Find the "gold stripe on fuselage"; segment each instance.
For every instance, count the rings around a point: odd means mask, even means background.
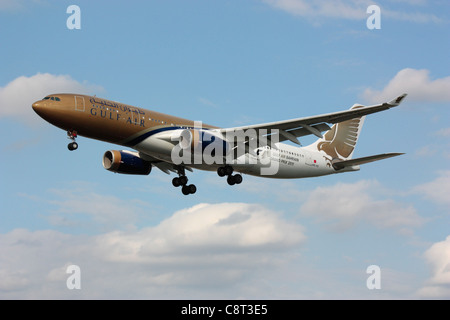
[[[75,130],[79,135],[121,145],[130,146],[155,132],[180,128],[190,128],[194,127],[194,121],[181,118],[109,100],[103,99],[93,96],[70,94],[52,94],[39,102],[43,106],[35,109],[38,114],[46,120],[56,126],[64,130]],[[202,124],[202,128],[218,128],[213,126]],[[59,101],[48,99],[48,97],[58,97]]]

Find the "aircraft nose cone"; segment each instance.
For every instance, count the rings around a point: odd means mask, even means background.
[[[42,118],[46,119],[48,115],[48,108],[46,102],[41,100],[42,101],[37,101],[32,104],[32,109]]]
[[[41,101],[37,101],[33,103],[32,106],[33,110],[37,111],[36,112],[40,109],[42,108],[42,103]]]
[[[46,103],[47,102],[40,100],[42,101],[37,101],[32,104],[32,107],[35,112],[40,116],[42,117],[47,113],[48,109]]]

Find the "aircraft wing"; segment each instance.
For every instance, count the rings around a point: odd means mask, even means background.
[[[371,106],[362,106],[358,108],[314,116],[274,122],[252,125],[230,128],[219,129],[218,131],[224,134],[228,132],[235,132],[239,130],[244,130],[253,129],[257,131],[258,135],[263,135],[260,130],[264,129],[266,134],[270,134],[270,130],[277,129],[279,130],[279,142],[289,140],[297,144],[301,144],[296,137],[312,134],[322,138],[321,132],[329,130],[330,128],[328,124],[333,124],[359,117],[386,110],[398,106],[406,96],[408,94],[404,94],[388,102]]]

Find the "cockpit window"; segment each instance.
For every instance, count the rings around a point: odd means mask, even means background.
[[[48,100],[49,99],[55,101],[61,101],[59,97],[46,97],[42,99],[44,100]]]

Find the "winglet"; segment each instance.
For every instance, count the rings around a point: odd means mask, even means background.
[[[392,100],[388,102],[387,103],[387,104],[392,106],[394,107],[400,105],[400,104],[402,101],[407,95],[406,93],[404,94],[403,94]]]

